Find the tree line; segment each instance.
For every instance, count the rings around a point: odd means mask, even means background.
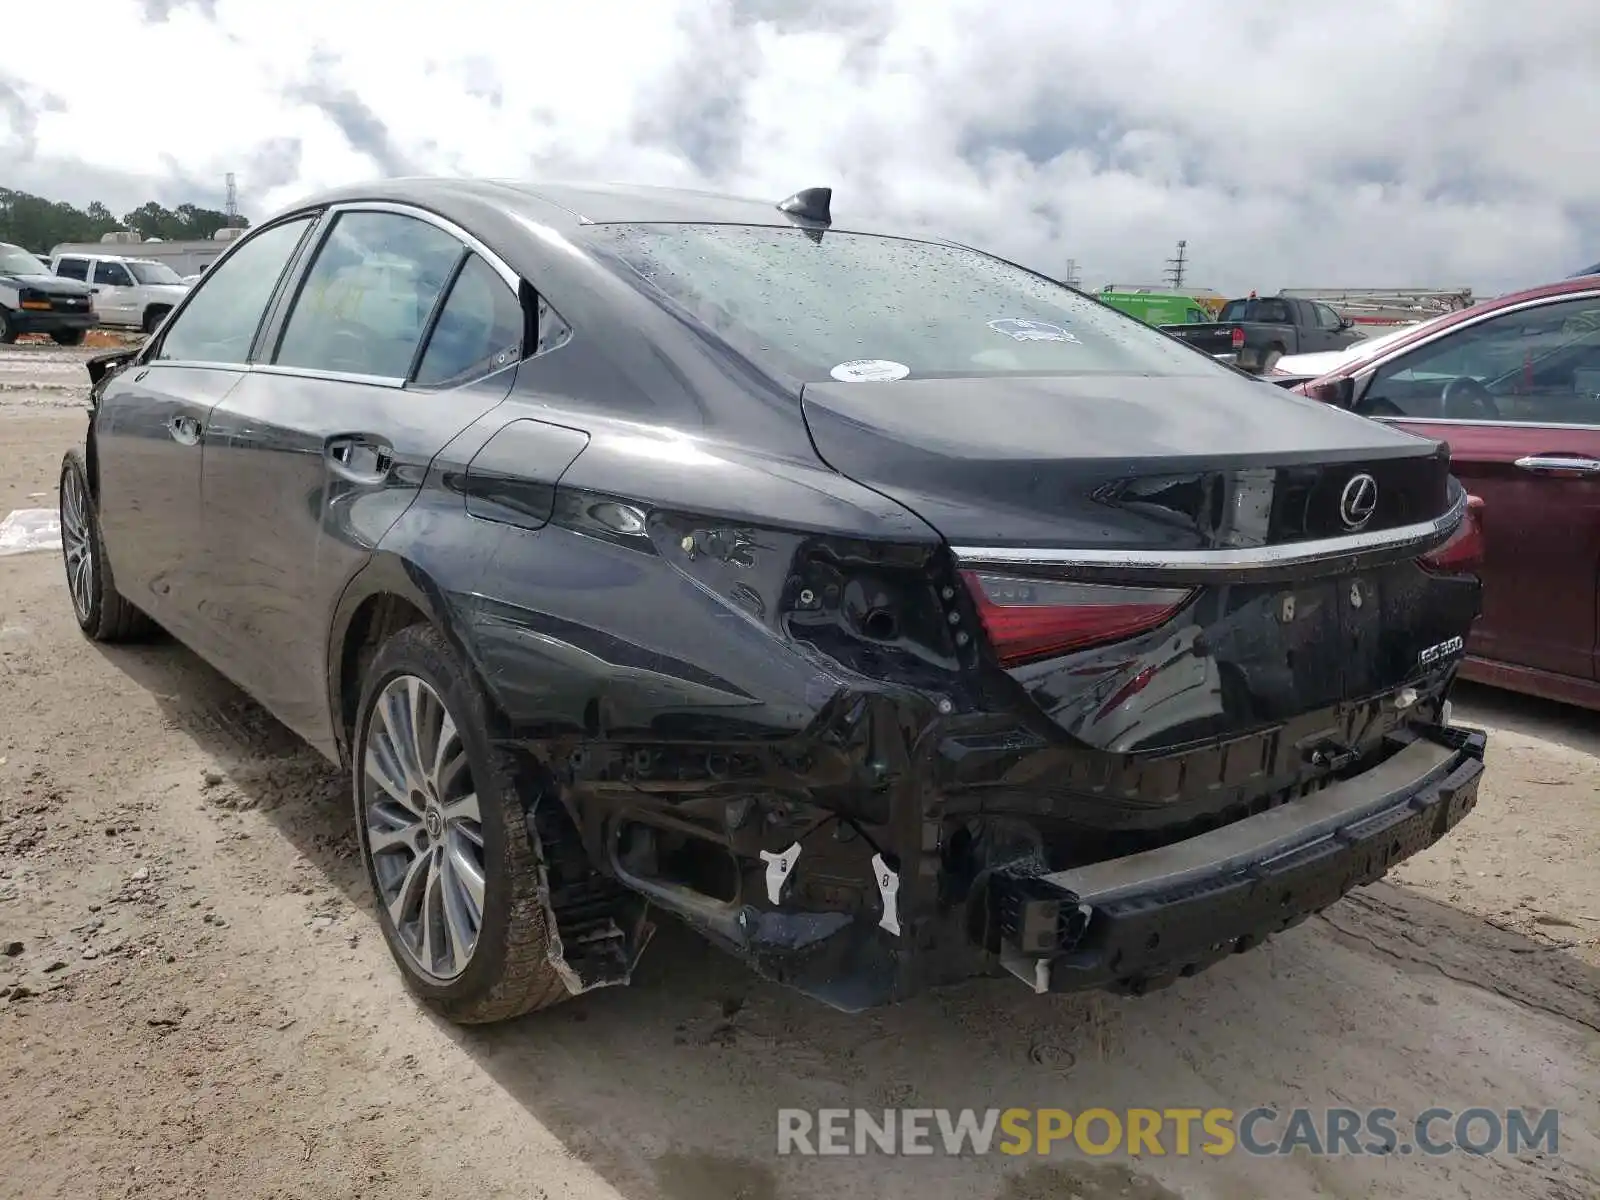
[[[93,202],[83,210],[63,201],[53,201],[21,191],[0,187],[0,240],[36,252],[48,252],[53,245],[66,242],[98,242],[103,234],[118,230],[135,230],[144,240],[155,236],[164,240],[208,239],[228,222],[224,212],[185,203],[170,209],[152,200],[118,218],[101,202]],[[236,223],[247,228],[249,221],[240,216]]]

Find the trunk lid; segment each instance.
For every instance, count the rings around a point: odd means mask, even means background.
[[[941,379],[805,387],[804,412],[818,452],[833,468],[914,510],[952,544],[995,658],[1044,715],[1079,742],[1117,753],[1209,750],[1169,780],[1139,767],[1133,793],[1160,805],[1168,788],[1245,787],[1292,772],[1300,757],[1370,742],[1403,714],[1382,698],[1415,684],[1423,712],[1441,696],[1478,606],[1476,580],[1429,574],[1403,550],[1353,557],[1343,550],[1352,535],[1429,525],[1457,506],[1446,447],[1261,384],[1231,379],[1080,376],[1069,378]],[[1350,488],[1364,474],[1376,491],[1375,502],[1354,531],[1347,517]],[[1086,622],[1106,636],[1070,645]]]
[[[1290,543],[1350,533],[1339,509],[1345,487],[1356,474],[1371,475],[1377,487],[1376,506],[1359,529],[1374,532],[1433,519],[1449,507],[1447,447],[1259,383],[1210,374],[1190,377],[1103,376],[924,379],[878,384],[806,384],[803,409],[816,450],[831,468],[907,506],[956,546],[1063,547],[1103,550],[1203,550]]]

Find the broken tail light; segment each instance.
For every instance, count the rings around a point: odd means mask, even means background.
[[[962,576],[972,596],[982,625],[1002,666],[1011,667],[1042,658],[1130,637],[1161,625],[1181,609],[1193,593],[1190,589],[1133,587],[1023,578],[978,571],[963,571]]]
[[[1482,511],[1484,503],[1481,497],[1470,494],[1467,498],[1467,512],[1461,524],[1453,535],[1438,548],[1419,558],[1419,566],[1433,574],[1453,574],[1476,573],[1482,564],[1484,553],[1482,525]]]

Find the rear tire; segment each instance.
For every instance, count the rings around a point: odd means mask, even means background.
[[[79,346],[85,341],[86,331],[81,329],[69,329],[67,330],[56,330],[51,333],[52,340],[63,346]]]
[[[358,835],[381,931],[409,988],[432,1009],[457,1024],[479,1024],[509,1019],[566,1000],[571,992],[552,962],[552,938],[544,905],[543,856],[522,798],[530,788],[514,756],[490,745],[490,707],[481,686],[444,637],[430,626],[418,623],[393,635],[379,648],[364,678],[353,741],[352,772]]]
[[[1272,347],[1266,353],[1263,358],[1259,369],[1261,374],[1270,373],[1283,356],[1283,349],[1276,347]]]
[[[122,642],[148,636],[156,626],[146,615],[117,592],[111,574],[82,452],[75,448],[68,451],[63,460],[58,497],[63,556],[70,599],[79,628],[96,642]]]

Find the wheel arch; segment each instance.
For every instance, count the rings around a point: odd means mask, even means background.
[[[396,554],[379,552],[348,582],[330,622],[326,675],[331,724],[340,761],[348,764],[352,749],[352,737],[361,690],[361,675],[379,646],[387,637],[412,624],[425,623],[437,628],[475,669],[475,657],[470,653],[442,589],[420,566]]]
[[[85,468],[91,498],[98,504],[100,499],[98,472],[98,455],[94,416],[92,410],[85,438],[84,451]]]

